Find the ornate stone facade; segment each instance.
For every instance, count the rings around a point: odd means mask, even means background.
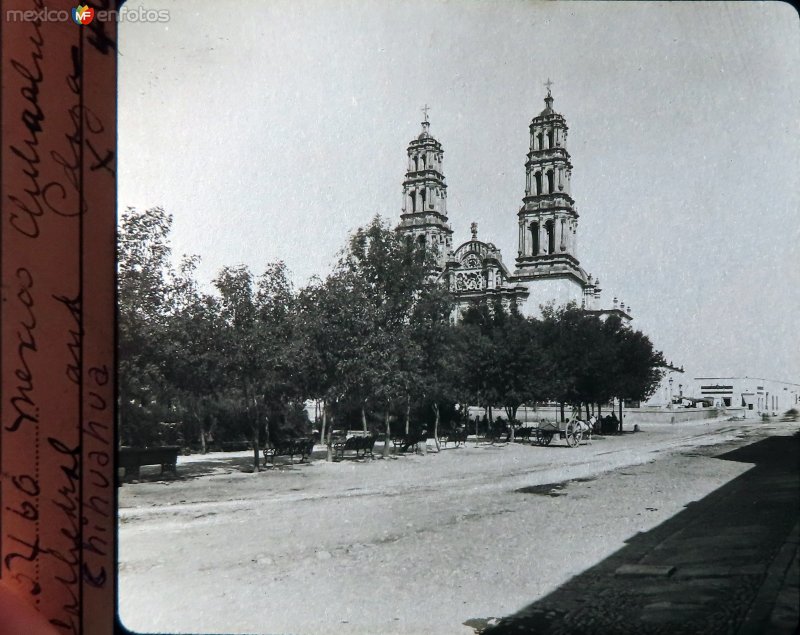
[[[456,314],[460,314],[470,303],[486,298],[499,298],[506,306],[514,302],[526,316],[539,314],[541,305],[552,303],[562,305],[573,302],[602,317],[616,313],[626,321],[631,319],[629,309],[615,298],[613,308],[601,308],[600,285],[581,266],[577,256],[578,213],[570,192],[572,167],[566,147],[568,128],[564,117],[553,110],[553,100],[548,84],[545,109],[531,121],[529,150],[526,163],[526,183],[522,206],[518,212],[518,248],[515,271],[511,273],[503,262],[500,250],[493,244],[477,240],[477,225],[472,222],[472,239],[452,250],[452,230],[448,224],[445,181],[442,169],[442,145],[430,135],[426,106],[422,134],[410,143],[408,150],[409,166],[403,186],[404,204],[398,231],[433,246],[437,255],[437,271],[447,282],[458,303]]]

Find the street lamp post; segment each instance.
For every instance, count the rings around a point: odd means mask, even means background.
[[[669,387],[669,391],[668,408],[672,408],[673,406],[673,379],[671,376],[668,381]]]

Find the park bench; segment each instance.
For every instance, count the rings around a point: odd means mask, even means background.
[[[263,451],[265,468],[269,459],[275,467],[275,458],[278,456],[289,456],[292,463],[295,456],[301,456],[301,463],[312,454],[314,443],[313,439],[303,437],[299,438],[278,440],[266,444]]]
[[[507,426],[495,426],[491,426],[486,436],[487,440],[492,444],[499,442],[506,442],[510,441],[510,431]]]
[[[427,429],[420,432],[398,435],[392,438],[392,442],[396,450],[398,448],[401,453],[406,452],[412,446],[416,447],[417,444],[423,442],[427,442]]]
[[[139,475],[140,467],[151,465],[160,465],[162,475],[166,469],[176,474],[177,459],[180,448],[179,446],[163,446],[161,447],[145,448],[123,447],[118,450],[118,458],[117,467],[125,469],[125,477]]]
[[[333,443],[334,457],[337,460],[345,458],[345,453],[350,452],[355,452],[355,457],[360,458],[362,451],[365,458],[368,454],[372,458],[374,458],[373,451],[376,437],[372,435],[366,436],[352,436],[348,438],[339,440]]]
[[[447,431],[440,435],[439,441],[446,447],[447,443],[454,443],[456,447],[466,444],[468,433],[467,429],[460,430],[453,430]]]

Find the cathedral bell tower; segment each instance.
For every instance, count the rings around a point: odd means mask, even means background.
[[[427,111],[429,107],[425,106],[421,132],[418,137],[410,142],[407,152],[408,158],[408,167],[403,184],[403,206],[400,223],[397,231],[427,245],[436,255],[437,269],[443,270],[452,249],[452,230],[448,223],[446,204],[446,192],[447,188],[442,170],[443,149],[440,143],[430,135]]]
[[[519,234],[515,278],[529,285],[533,303],[548,296],[560,303],[571,301],[581,304],[583,289],[588,280],[586,272],[580,267],[576,246],[578,215],[570,191],[570,183],[572,167],[566,147],[568,127],[564,118],[553,110],[553,100],[548,79],[545,107],[530,123],[530,143],[526,164],[526,184],[523,204],[518,213],[518,228]],[[543,294],[534,293],[537,286],[548,288]]]

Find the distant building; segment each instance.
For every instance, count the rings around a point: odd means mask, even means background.
[[[778,415],[792,408],[800,408],[800,384],[758,378],[744,377],[699,377],[694,379],[699,389],[701,397],[711,399],[715,406],[722,407],[744,408],[757,414]]]
[[[539,306],[550,303],[562,306],[572,302],[603,319],[615,313],[625,322],[631,321],[630,308],[615,298],[611,306],[602,306],[600,283],[583,269],[577,256],[578,212],[569,190],[572,168],[566,146],[568,128],[564,117],[553,110],[553,100],[548,84],[545,108],[529,123],[530,141],[526,164],[526,181],[522,207],[516,213],[518,240],[516,267],[512,272],[504,263],[499,249],[492,243],[478,240],[476,222],[471,225],[472,238],[453,250],[452,229],[448,223],[447,188],[442,168],[443,146],[431,136],[426,106],[421,134],[408,145],[408,167],[403,184],[403,206],[398,231],[433,248],[437,256],[437,269],[457,300],[457,316],[473,301],[498,298],[507,306],[514,303],[525,316],[539,315]]]

